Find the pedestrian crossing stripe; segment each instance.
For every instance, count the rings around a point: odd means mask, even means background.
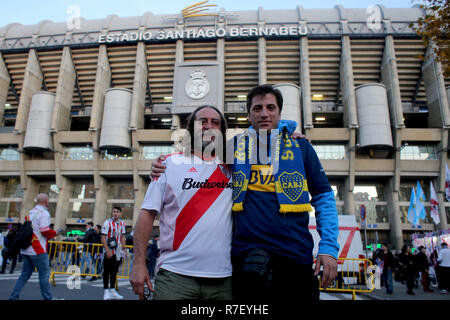
[[[55,284],[66,285],[68,280],[71,275],[61,274],[55,274]],[[0,275],[0,280],[16,280],[20,277],[20,273],[15,273],[13,274],[8,274]],[[92,282],[87,279],[80,279],[80,284],[89,285],[93,287],[103,287],[103,283],[100,278],[100,283],[96,283]],[[118,283],[118,287],[127,288],[129,287],[131,290],[131,285],[128,279],[120,279],[120,277],[117,281]],[[32,283],[39,283],[39,274],[34,272],[31,276],[28,281]]]
[[[320,292],[320,300],[352,300],[352,294],[338,294],[334,293]],[[88,281],[88,279],[81,279],[81,285],[87,285],[91,287],[103,288],[103,283],[102,279],[99,279],[95,282]],[[55,283],[59,285],[67,285],[67,279],[72,275],[60,274],[55,274]],[[117,279],[119,289],[132,289],[131,285],[128,279]],[[12,274],[0,274],[0,280],[16,280],[20,277],[20,272]],[[39,274],[35,272],[33,273],[28,281],[34,283],[39,283]],[[363,297],[357,295],[356,298],[358,300],[370,300],[369,298]]]

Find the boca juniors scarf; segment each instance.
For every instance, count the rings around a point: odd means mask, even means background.
[[[280,208],[279,213],[296,212],[307,212],[312,210],[309,200],[309,196],[302,154],[299,144],[296,140],[289,137],[295,129],[296,125],[295,121],[280,120],[278,130],[272,130],[270,137],[270,144],[275,147],[275,153],[271,152],[270,164],[273,166],[274,174],[275,188]],[[234,154],[233,175],[233,205],[232,210],[235,212],[243,211],[243,204],[247,190],[250,177],[252,164],[257,164],[256,143],[259,138],[252,126],[248,130],[237,138],[236,150]]]

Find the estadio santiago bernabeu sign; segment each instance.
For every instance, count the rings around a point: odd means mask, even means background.
[[[203,27],[184,29],[175,29],[152,31],[128,32],[112,32],[105,34],[100,34],[98,37],[98,43],[111,43],[135,41],[163,40],[192,39],[225,38],[230,38],[237,37],[241,38],[250,37],[272,36],[276,37],[285,36],[306,36],[308,31],[306,26],[279,26],[277,27],[241,27],[219,28],[207,28]]]

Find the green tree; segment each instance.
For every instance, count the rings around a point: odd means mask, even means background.
[[[450,65],[449,61],[450,55],[450,50],[449,46],[450,42],[450,34],[449,30],[450,22],[450,0],[412,0],[412,3],[417,3],[421,8],[425,10],[426,14],[418,19],[417,23],[411,25],[418,34],[423,39],[424,45],[428,47],[431,42],[435,44],[434,48],[434,52],[436,55],[436,60],[441,62],[445,76],[450,76]]]

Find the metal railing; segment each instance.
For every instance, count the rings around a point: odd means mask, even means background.
[[[50,277],[49,281],[55,286],[55,274],[72,275],[98,277],[102,275],[103,259],[103,245],[98,243],[94,244],[90,244],[78,242],[56,241],[49,241],[49,249]],[[133,246],[125,246],[128,250],[127,256],[123,258],[116,278],[123,278],[128,279],[132,264],[132,252]]]
[[[55,286],[55,275],[57,274],[98,277],[102,275],[103,253],[103,244],[89,244],[78,242],[54,241],[49,241],[49,255],[51,272],[49,281]],[[364,259],[338,258],[338,274],[335,280],[325,289],[320,286],[320,291],[331,292],[335,292],[352,293],[352,299],[356,301],[356,293],[371,293],[374,289],[375,273],[375,269],[370,260]],[[125,246],[128,250],[127,256],[123,258],[117,277],[118,278],[128,279],[132,265],[132,252],[133,246]],[[319,281],[322,277],[319,273]]]
[[[371,293],[375,288],[374,281],[375,283],[375,269],[370,260],[365,259],[338,258],[338,273],[336,279],[325,289],[320,286],[320,291],[331,292],[335,292],[352,293],[352,300],[356,300],[356,293]],[[320,281],[321,277],[319,277]]]

